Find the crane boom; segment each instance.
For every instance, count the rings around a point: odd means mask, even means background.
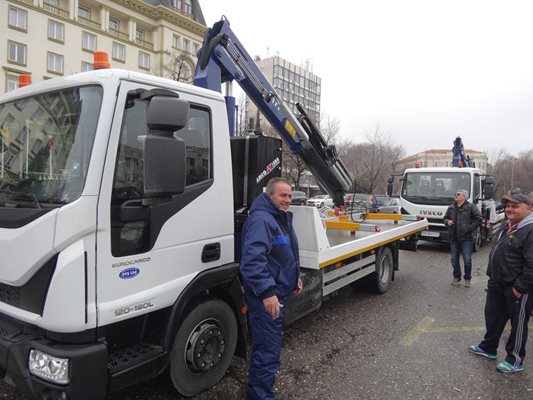
[[[283,101],[242,45],[231,29],[228,20],[224,17],[216,23],[206,33],[198,58],[194,79],[194,85],[222,92],[222,83],[230,83],[235,80],[254,103],[288,146],[292,153],[301,157],[321,187],[331,196],[337,206],[344,204],[344,194],[350,190],[352,179],[345,166],[338,156],[335,147],[327,144],[320,132],[301,105],[297,105],[299,116],[295,115]],[[235,99],[226,97],[230,126],[234,125],[234,113],[231,105]]]

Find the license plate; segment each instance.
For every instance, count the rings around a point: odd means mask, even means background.
[[[438,237],[440,236],[440,232],[430,231],[421,231],[421,236],[432,237]]]

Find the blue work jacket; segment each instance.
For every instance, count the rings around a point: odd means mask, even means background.
[[[242,243],[242,253],[240,269],[246,292],[262,299],[276,295],[283,298],[295,290],[299,277],[299,255],[297,238],[292,226],[292,213],[281,211],[265,192],[254,201],[250,210],[250,214],[243,228]]]

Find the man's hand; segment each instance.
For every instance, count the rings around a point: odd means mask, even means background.
[[[303,283],[301,279],[299,277],[297,284],[297,288],[296,286],[295,292],[296,294],[300,294],[302,292],[303,288]]]
[[[263,299],[263,303],[266,310],[272,317],[274,320],[278,318],[279,318],[281,308],[284,307],[279,301],[277,296],[275,295],[270,297]]]
[[[447,223],[447,226],[452,226],[453,224],[453,220],[449,220]]]
[[[512,289],[513,293],[514,296],[518,299],[519,299],[524,295],[518,291],[513,287]]]

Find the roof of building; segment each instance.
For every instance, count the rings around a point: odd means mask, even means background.
[[[206,24],[204,16],[200,5],[199,0],[191,0],[192,8],[192,14],[193,18],[196,22],[200,23],[205,26]],[[162,5],[173,9],[171,0],[142,0],[145,2],[153,6]]]
[[[424,151],[414,154],[415,155],[408,156],[400,160],[399,163],[401,163],[413,161],[422,158],[426,155],[433,154],[451,154],[453,150],[437,149],[432,149]],[[469,155],[479,154],[483,154],[483,152],[471,149],[465,149],[464,152]]]

